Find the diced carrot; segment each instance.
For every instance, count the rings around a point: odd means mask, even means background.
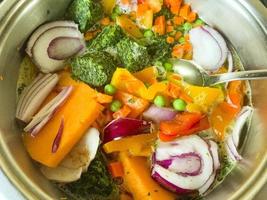
[[[187,21],[191,23],[195,21],[197,17],[197,13],[195,12],[190,12],[190,13],[187,18]]]
[[[187,42],[186,43],[182,45],[184,49],[184,54],[183,58],[188,60],[192,60],[193,53],[193,49],[191,43]]]
[[[170,9],[173,14],[178,15],[182,4],[182,0],[170,0],[170,7],[171,5]]]
[[[179,97],[181,93],[181,89],[178,85],[173,83],[169,83],[168,86],[167,91],[167,95],[175,99],[175,98],[179,98]]]
[[[154,27],[154,31],[160,35],[164,35],[166,31],[166,21],[165,16],[162,15],[162,16],[157,17],[155,20]]]
[[[190,35],[189,34],[185,34],[184,36],[185,40],[185,42],[188,42],[189,44],[190,40]]]
[[[90,31],[86,32],[84,36],[86,42],[87,41],[88,41],[94,38],[100,31],[101,30],[98,30],[94,31]]]
[[[227,89],[229,98],[234,106],[240,110],[243,104],[244,98],[244,83],[241,81],[234,81],[230,82]]]
[[[169,36],[166,38],[167,43],[171,44],[175,42],[173,41],[175,41],[173,37]]]
[[[179,114],[176,116],[174,120],[161,122],[160,125],[160,131],[167,135],[172,135],[181,136],[189,134],[191,134],[191,132],[187,132],[191,129],[203,118],[202,114],[198,113],[190,113],[184,112],[186,113]]]
[[[177,40],[178,42],[179,38],[184,34],[182,32],[178,31],[175,35],[175,40]]]
[[[117,91],[115,95],[115,99],[116,99],[120,100],[123,104],[127,105],[131,110],[131,112],[128,116],[128,117],[133,118],[135,118],[141,115],[144,111],[149,105],[149,103],[148,101],[141,98],[136,97],[128,93],[120,91]]]
[[[173,23],[178,26],[178,25],[182,25],[184,22],[185,21],[183,17],[179,16],[175,16],[173,19]]]
[[[172,0],[164,0],[164,2],[163,2],[165,6],[169,8],[171,6],[171,2],[170,1]]]
[[[149,8],[149,7],[147,3],[141,3],[143,4],[138,4],[137,8],[136,17],[139,18],[143,16],[144,16],[145,12],[150,9]]]
[[[121,109],[114,113],[113,114],[113,118],[117,119],[118,118],[124,118],[128,116],[131,112],[131,110],[129,106],[125,105],[121,108]]]
[[[146,1],[151,9],[152,9],[153,13],[156,13],[160,11],[162,7],[163,1],[161,0],[146,0]]]
[[[166,24],[170,26],[173,25],[171,20],[167,20]]]
[[[100,23],[102,24],[100,25],[106,26],[110,24],[110,19],[108,17],[104,17],[106,18],[101,19]]]
[[[131,1],[130,3],[130,0],[120,0],[121,4],[126,5],[130,5]]]
[[[181,95],[178,97],[188,103],[192,103],[193,101],[194,100],[183,91],[179,94]]]
[[[174,27],[172,25],[168,25],[166,28],[166,32],[169,33],[173,31],[174,31]]]
[[[180,16],[187,20],[188,17],[191,11],[191,8],[189,4],[185,4],[181,7],[179,15]]]
[[[184,49],[182,45],[177,45],[173,47],[172,53],[172,57],[180,59],[183,58],[184,53]]]
[[[123,166],[121,162],[111,162],[113,163],[109,163],[108,167],[109,171],[111,174],[113,178],[122,177],[124,176],[124,171]]]
[[[96,120],[97,124],[102,128],[106,125],[111,121],[113,120],[112,112],[108,109],[104,110],[106,111],[100,113]]]

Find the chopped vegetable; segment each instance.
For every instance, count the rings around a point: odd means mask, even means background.
[[[129,116],[132,111],[130,107],[126,105],[122,105],[124,106],[119,110],[114,113],[113,112],[113,117],[114,119],[121,118],[125,118]]]
[[[91,50],[95,51],[104,50],[110,47],[112,48],[112,47],[114,48],[124,35],[120,26],[116,25],[108,25],[110,26],[106,26],[98,36],[89,44],[88,49]]]
[[[133,74],[136,78],[142,81],[143,83],[151,85],[158,82],[157,81],[158,72],[157,68],[152,66],[153,67],[148,67],[144,69],[141,71],[137,72]]]
[[[184,4],[181,8],[179,13],[179,17],[180,16],[187,20],[189,15],[191,12],[191,8],[189,4]]]
[[[105,93],[109,95],[114,95],[115,94],[117,90],[116,89],[113,85],[109,84],[107,84],[104,88]]]
[[[116,5],[116,0],[101,0],[101,3],[103,7],[103,9],[106,15],[107,14],[111,14],[113,10]]]
[[[117,24],[127,33],[134,38],[142,38],[143,36],[142,32],[141,31],[137,25],[130,19],[125,15],[120,15],[122,16],[117,16],[116,19],[116,24]]]
[[[110,110],[113,112],[117,112],[122,106],[121,102],[117,100],[116,100],[112,101],[112,102],[110,106]]]
[[[227,89],[229,98],[232,104],[240,110],[241,110],[242,106],[243,106],[245,90],[244,92],[244,83],[241,81],[232,81],[234,82],[230,82]]]
[[[119,197],[119,191],[118,187],[115,183],[110,176],[108,171],[106,167],[106,162],[103,154],[99,151],[98,152],[96,156],[96,157],[92,162],[89,167],[87,172],[83,174],[79,180],[75,182],[59,186],[62,191],[67,192],[65,193],[69,195],[74,199],[104,199],[102,200],[118,199]]]
[[[34,137],[27,133],[23,135],[23,139],[27,150],[33,159],[49,167],[56,167],[64,158],[81,138],[85,132],[95,120],[101,111],[102,111],[103,107],[93,99],[90,93],[87,93],[88,89],[86,85],[82,84],[77,84],[74,89],[72,93],[69,97],[65,103],[57,112],[49,122],[42,128],[38,134]],[[61,140],[59,149],[54,153],[51,152],[51,148],[54,140],[58,131],[58,128],[62,118],[64,118],[64,128]],[[53,96],[56,94],[50,94]]]
[[[130,109],[130,113],[126,115],[131,118],[136,118],[141,115],[144,111],[149,105],[149,102],[141,98],[139,98],[135,96],[128,93],[122,92],[123,91],[118,91],[115,96],[116,97],[114,98],[119,100]],[[127,111],[128,113],[128,110]]]
[[[159,107],[165,107],[166,105],[166,100],[164,96],[160,95],[156,96],[154,100],[154,104]]]
[[[120,139],[120,138],[129,136],[141,134],[150,132],[151,125],[152,124],[148,122],[143,120],[128,118],[120,118],[112,121],[105,127],[103,131],[104,133],[104,137],[103,142],[105,143],[109,142],[113,140]]]
[[[130,153],[133,156],[143,156],[147,157],[151,156],[152,152],[152,146],[156,140],[157,136],[154,132],[150,134],[143,134],[132,136],[127,137],[120,139],[111,141],[105,144],[104,144],[103,148],[106,153],[122,152],[126,151]]]
[[[81,57],[77,57],[72,60],[71,63],[72,70],[73,76],[84,82],[88,84],[96,87],[103,86],[111,80],[113,72],[115,71],[116,66],[112,56],[107,53],[103,52],[91,52]]]
[[[154,28],[154,32],[158,33],[160,35],[164,35],[166,30],[166,20],[164,15],[162,16],[160,16],[155,19],[154,25],[153,30]]]
[[[122,162],[113,162],[109,163],[108,167],[109,171],[111,174],[113,178],[122,177],[123,177],[124,173],[123,167],[121,163]]]
[[[150,37],[154,36],[154,34],[152,30],[149,29],[144,32],[144,37],[148,38],[152,38]]]
[[[185,101],[181,99],[175,99],[173,102],[173,108],[178,111],[185,111],[186,107],[186,105],[187,105]]]
[[[79,27],[82,32],[84,32],[94,25],[94,23],[101,19],[103,15],[102,6],[98,1],[90,0],[73,0],[68,9],[66,14],[66,18],[74,21],[79,24]]]
[[[125,68],[131,72],[136,72],[141,70],[149,64],[150,58],[147,47],[143,46],[135,41],[129,38],[125,38],[121,40],[120,41],[117,45],[118,56],[119,58],[122,62]]]
[[[121,152],[119,157],[122,164],[124,168],[125,173],[124,178],[124,183],[133,196],[134,199],[145,199],[156,200],[160,199],[169,200],[174,200],[176,196],[172,193],[168,191],[163,188],[151,178],[150,173],[150,168],[148,165],[147,158],[129,156],[127,152]]]

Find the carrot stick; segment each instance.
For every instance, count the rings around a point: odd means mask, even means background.
[[[160,35],[164,35],[166,30],[166,21],[165,16],[161,15],[163,16],[160,16],[155,19],[154,27],[154,31]]]
[[[109,170],[113,178],[119,177],[123,177],[124,175],[124,170],[121,162],[113,162],[109,164],[108,167]]]
[[[189,15],[191,11],[191,8],[189,4],[184,4],[181,8],[179,13],[179,17],[180,16],[187,20]]]
[[[170,0],[170,7],[171,5],[170,9],[173,14],[178,15],[182,4],[182,0]]]

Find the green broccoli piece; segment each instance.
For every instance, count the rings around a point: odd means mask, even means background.
[[[104,12],[103,11],[102,5],[98,1],[88,0],[73,0],[69,7],[67,11],[66,18],[74,21],[79,24],[79,27],[82,32],[84,32],[90,28],[92,26],[99,20],[102,18]]]
[[[89,50],[91,49],[95,51],[103,50],[109,47],[115,47],[115,46],[124,35],[123,36],[123,32],[120,26],[116,25],[111,25],[106,27],[105,27],[99,35],[89,44],[88,48]]]
[[[131,72],[136,72],[141,70],[145,68],[150,62],[150,57],[148,53],[147,47],[144,46],[140,44],[132,39],[128,38],[123,38],[117,45],[117,50],[118,56],[125,68]]]
[[[92,86],[97,87],[103,86],[108,83],[109,83],[116,68],[116,65],[114,60],[112,56],[109,54],[105,52],[91,52],[81,57],[77,57],[73,59],[72,59],[71,63],[72,73],[74,77]]]
[[[111,177],[107,169],[106,164],[105,158],[101,151],[98,151],[97,155],[90,165],[87,172],[82,174],[81,178],[77,182],[70,183],[63,185],[59,185],[59,188],[68,195],[69,195],[71,199],[79,199],[102,200],[115,200],[119,199],[119,191],[118,187]]]

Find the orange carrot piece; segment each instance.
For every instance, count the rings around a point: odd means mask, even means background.
[[[123,166],[121,162],[111,162],[113,163],[109,163],[108,167],[109,171],[111,174],[113,178],[122,177],[124,176],[124,171]]]
[[[100,23],[102,24],[100,25],[106,26],[110,24],[110,19],[108,17],[104,17],[106,18],[101,19]]]
[[[175,40],[179,40],[179,38],[184,34],[182,32],[178,31],[175,35]]]
[[[195,12],[190,12],[187,18],[187,21],[191,23],[195,21],[197,17],[197,13]]]
[[[113,114],[113,118],[115,119],[120,118],[124,118],[128,116],[131,112],[131,110],[129,106],[125,105],[121,108],[121,109],[114,113]]]
[[[178,85],[173,83],[169,83],[168,86],[167,91],[167,95],[175,99],[175,98],[179,98],[179,97],[181,93],[181,89]]]
[[[173,41],[175,41],[173,37],[169,36],[166,38],[167,43],[171,44],[175,42]]]
[[[149,10],[149,7],[147,3],[141,3],[143,4],[138,4],[136,13],[136,17],[138,18],[144,16],[145,13],[147,13],[145,12]]]
[[[173,25],[171,20],[167,20],[166,24],[170,26]]]
[[[154,31],[160,35],[164,35],[166,31],[166,21],[165,16],[162,15],[162,16],[157,17],[155,20],[154,27]]]
[[[191,11],[191,8],[189,4],[184,4],[181,8],[179,13],[179,17],[180,16],[187,20],[189,15]]]
[[[168,25],[166,28],[166,32],[169,33],[173,31],[174,31],[174,27],[172,25]]]
[[[173,47],[172,53],[172,57],[180,59],[182,58],[184,54],[184,50],[183,45],[177,45]]]
[[[179,16],[175,16],[173,19],[173,23],[178,26],[183,24],[185,20],[184,19],[183,17]]]
[[[144,111],[149,105],[149,103],[148,101],[141,98],[136,97],[128,93],[120,91],[117,91],[116,95],[115,93],[115,99],[116,99],[120,100],[123,104],[127,105],[131,110],[131,112],[128,116],[128,117],[133,118],[135,118],[141,115]]]
[[[193,101],[193,99],[189,96],[183,91],[182,91],[179,97],[181,99],[188,103],[192,103]]]
[[[178,15],[182,4],[182,0],[170,0],[170,9],[173,14]]]

